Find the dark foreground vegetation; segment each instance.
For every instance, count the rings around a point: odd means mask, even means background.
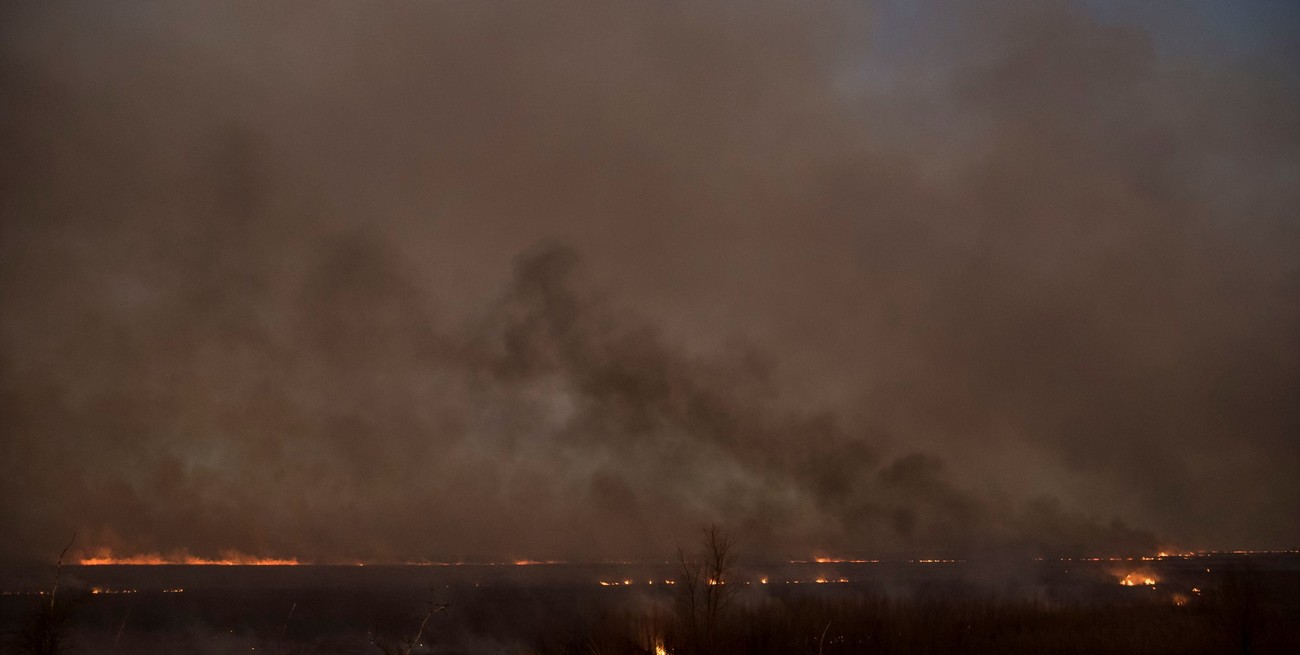
[[[987,600],[950,601],[896,601],[885,598],[824,599],[816,596],[767,600],[738,610],[721,625],[717,642],[712,648],[695,648],[681,640],[671,620],[658,624],[667,651],[771,654],[788,653],[1154,653],[1300,653],[1300,629],[1295,611],[1259,611],[1247,617],[1236,608],[1210,603],[1179,607],[1152,603],[1053,606],[1034,602]],[[580,638],[544,643],[538,652],[573,653],[651,653],[644,620],[632,614],[606,616],[574,631]]]
[[[576,565],[521,572],[513,568],[438,570],[425,567],[251,567],[69,567],[51,614],[48,595],[0,595],[0,630],[4,630],[3,653],[158,654],[166,653],[311,655],[318,654],[443,653],[669,654],[1011,653],[1300,653],[1300,568],[1294,558],[1279,565],[1244,562],[1173,562],[1156,566],[1159,585],[1120,586],[1107,566],[1052,565],[1007,586],[972,580],[973,568],[874,565],[829,567],[816,565],[717,570],[709,557],[683,559],[651,570],[618,571],[643,582],[597,584],[611,572]],[[794,583],[782,579],[819,571],[852,579]],[[650,572],[673,576],[674,584],[649,584]],[[48,630],[58,630],[54,641],[36,638]],[[9,575],[6,584],[21,586],[23,579]],[[773,574],[770,585],[756,576]]]
[[[685,631],[670,593],[646,594],[628,589],[583,589],[472,588],[449,591],[450,608],[431,617],[412,653],[570,653],[574,654],[655,653],[656,645],[671,653],[1038,653],[1300,653],[1300,618],[1296,606],[1263,596],[1252,601],[1205,595],[1182,606],[1154,599],[1062,604],[1013,599],[890,599],[861,590],[783,589],[753,597],[744,594],[720,617],[710,644]],[[413,635],[427,604],[415,593],[338,592],[288,590],[218,591],[172,598],[156,594],[74,599],[61,653],[280,653],[284,654],[381,653],[371,641],[394,643]],[[5,630],[10,631],[5,653],[30,652],[16,639],[31,602],[3,601]]]

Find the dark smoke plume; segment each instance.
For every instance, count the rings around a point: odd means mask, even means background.
[[[779,556],[1011,552],[1098,553],[1180,547],[1295,547],[1300,507],[1300,315],[1296,217],[1300,212],[1300,94],[1294,30],[1229,31],[1207,4],[1126,11],[1097,0],[935,2],[651,4],[633,6],[420,4],[9,3],[0,13],[0,523],[4,559],[43,557],[75,528],[83,542],[122,553],[231,551],[320,561],[662,558],[708,522],[724,522],[755,552]],[[1295,13],[1246,2],[1233,16],[1295,25]]]

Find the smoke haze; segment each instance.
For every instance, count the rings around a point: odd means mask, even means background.
[[[710,521],[728,525],[750,552],[782,556],[969,553],[1011,548],[1036,553],[1099,553],[1157,548],[1282,548],[1300,546],[1300,234],[1300,78],[1297,12],[1281,3],[1164,3],[1138,10],[1098,1],[938,0],[915,3],[646,3],[637,5],[497,3],[9,3],[0,17],[0,449],[0,558],[47,558],[77,529],[79,544],[120,553],[228,551],[321,561],[663,559]]]

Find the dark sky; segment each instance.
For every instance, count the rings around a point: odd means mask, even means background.
[[[1166,548],[1300,547],[1300,14],[1291,2],[1070,2],[1063,0],[923,0],[919,2],[359,3],[6,3],[0,18],[0,527],[0,560],[51,556],[75,529],[82,548],[214,555],[224,550],[318,561],[663,559],[710,521],[725,524],[749,552],[788,556],[1011,552],[1100,554]]]

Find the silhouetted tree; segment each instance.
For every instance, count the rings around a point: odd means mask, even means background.
[[[419,644],[426,626],[428,622],[434,614],[445,611],[448,605],[444,603],[437,603],[434,599],[430,598],[427,609],[420,622],[417,630],[413,636],[406,640],[394,639],[387,639],[380,636],[377,628],[371,632],[371,643],[386,655],[409,655],[415,646]]]
[[[737,560],[734,541],[717,524],[705,529],[701,552],[691,557],[682,549],[678,549],[679,568],[677,601],[678,649],[682,655],[708,654],[718,652],[720,645],[722,619],[739,591],[734,575]]]
[[[66,650],[68,639],[67,621],[68,617],[68,608],[66,603],[58,603],[58,596],[62,565],[68,551],[75,541],[75,531],[66,547],[61,551],[57,560],[53,584],[47,598],[40,599],[35,610],[17,634],[17,644],[18,652],[34,655],[58,655]]]
[[[1248,567],[1229,567],[1223,575],[1221,587],[1221,602],[1229,638],[1243,655],[1252,655],[1256,649],[1256,636],[1260,602],[1258,584],[1253,570]]]

